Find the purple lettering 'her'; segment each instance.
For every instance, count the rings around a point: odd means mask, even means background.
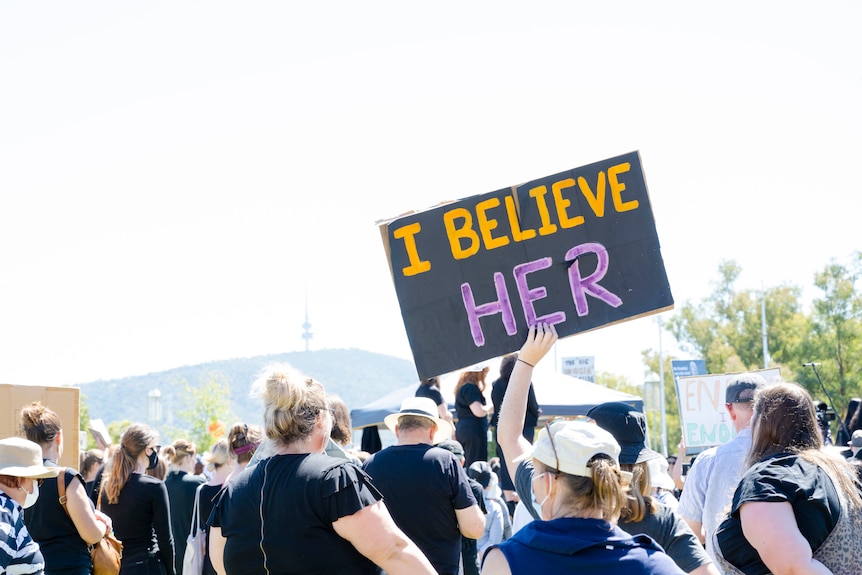
[[[539,322],[545,322],[551,324],[557,324],[565,322],[566,317],[565,312],[560,311],[537,318],[532,302],[547,297],[547,289],[543,286],[531,290],[527,284],[527,274],[550,267],[553,261],[550,256],[515,266],[513,273],[520,297],[527,325],[531,326],[535,325]]]
[[[501,313],[503,324],[508,335],[512,336],[517,333],[515,321],[503,274],[497,271],[494,275],[494,282],[498,300],[477,306],[470,285],[466,282],[461,285],[462,297],[467,315],[474,344],[478,347],[484,346],[485,340],[479,321],[480,317]]]
[[[608,268],[609,258],[605,247],[597,243],[584,243],[569,250],[564,258],[568,261],[575,260],[568,270],[570,287],[579,318],[589,313],[586,295],[588,293],[613,307],[618,307],[623,303],[621,298],[596,283],[606,275]],[[581,277],[579,267],[576,261],[579,256],[590,252],[595,253],[598,258],[598,264],[596,270],[585,278]]]

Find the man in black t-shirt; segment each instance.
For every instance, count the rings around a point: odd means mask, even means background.
[[[365,462],[364,469],[371,476],[373,484],[383,495],[383,500],[395,522],[420,549],[440,574],[457,574],[459,569],[462,535],[478,540],[484,530],[484,516],[471,490],[466,473],[453,454],[433,445],[451,437],[452,425],[438,417],[436,407],[431,399],[414,397],[404,400],[400,412],[385,417],[385,423],[396,435],[397,443],[375,454]]]

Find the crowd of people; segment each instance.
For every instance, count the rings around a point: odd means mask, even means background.
[[[488,389],[486,364],[464,369],[455,387],[455,418],[443,399],[437,378],[428,379],[383,422],[394,433],[395,443],[372,453],[354,450],[348,408],[319,382],[288,366],[271,366],[253,385],[264,404],[263,427],[238,422],[203,455],[185,438],[162,447],[154,430],[143,424],[129,425],[117,444],[82,453],[79,469],[60,468],[64,434],[57,414],[38,402],[21,409],[23,436],[0,440],[0,574],[91,574],[90,547],[111,531],[124,543],[120,575],[181,575],[187,538],[200,525],[208,543],[202,574],[294,573],[487,575],[568,572],[676,575],[855,574],[862,573],[862,458],[862,432],[848,437],[847,458],[825,447],[814,403],[806,389],[792,382],[768,383],[755,373],[737,374],[728,382],[724,406],[736,432],[732,441],[698,454],[686,475],[679,472],[686,453],[666,458],[648,446],[645,414],[624,402],[605,402],[574,418],[544,420],[532,386],[534,369],[558,340],[553,324],[533,325],[520,351],[502,358],[499,378]]]

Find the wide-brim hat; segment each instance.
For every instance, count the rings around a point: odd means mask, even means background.
[[[0,475],[7,475],[17,477],[36,479],[56,477],[59,473],[60,469],[56,467],[47,467],[43,464],[41,447],[35,443],[20,437],[11,437],[0,440]]]
[[[447,421],[439,417],[437,405],[431,399],[424,397],[408,397],[402,403],[399,412],[387,415],[384,419],[385,425],[394,433],[400,417],[406,415],[420,416],[431,420],[436,424],[437,428],[431,442],[435,445],[452,437],[453,433],[452,425]]]
[[[646,446],[646,418],[644,413],[623,402],[606,402],[591,409],[587,415],[596,421],[598,426],[610,432],[619,444],[621,449],[618,461],[622,464],[632,465],[642,462],[661,457],[659,453]]]
[[[534,458],[550,469],[554,469],[567,474],[592,478],[592,471],[589,467],[589,463],[594,456],[603,455],[610,457],[615,463],[619,462],[620,446],[611,434],[597,425],[583,421],[557,421],[540,430],[535,443],[529,451],[514,459],[514,463],[529,458]],[[550,429],[551,436],[547,435]]]

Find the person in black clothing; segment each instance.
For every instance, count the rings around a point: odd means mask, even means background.
[[[107,477],[103,479],[101,495],[101,509],[112,518],[115,535],[124,544],[120,575],[174,575],[174,546],[171,533],[168,494],[163,481],[144,474],[148,467],[154,467],[158,460],[159,447],[156,443],[156,433],[144,424],[132,424],[123,435],[119,448],[113,457]]]
[[[277,366],[266,371],[254,386],[263,398],[265,430],[269,443],[264,451],[273,454],[233,475],[228,479],[208,521],[210,527],[209,552],[215,571],[235,575],[268,573],[289,574],[337,573],[341,575],[369,575],[379,573],[378,566],[391,575],[433,575],[433,568],[414,543],[395,525],[370,477],[349,460],[327,456],[324,451],[330,437],[332,418],[324,388],[320,383],[287,366]]]
[[[96,476],[98,475],[100,469],[104,462],[104,454],[102,450],[98,449],[90,449],[80,454],[79,471],[87,484],[85,486],[88,497],[91,492],[95,483]]]
[[[170,470],[164,481],[170,502],[171,530],[174,542],[175,552],[175,571],[181,572],[190,528],[197,488],[205,482],[204,478],[193,474],[196,461],[197,448],[194,444],[185,439],[177,439],[174,443],[163,448],[163,456],[167,458],[170,464]]]
[[[452,415],[444,398],[440,389],[439,377],[434,377],[424,379],[416,390],[415,397],[425,397],[431,399],[437,406],[440,418],[451,423],[453,419]]]
[[[496,445],[496,453],[501,462],[505,461],[502,449],[497,439],[497,427],[499,414],[511,375],[518,358],[517,351],[502,358],[500,368],[500,375],[492,384],[491,398],[494,410],[490,424],[493,429],[493,438]],[[529,388],[522,435],[529,443],[533,443],[535,429],[542,411],[537,401],[532,383]],[[508,508],[510,517],[513,516],[518,499],[513,481],[508,472],[507,466],[503,464],[500,468],[499,476],[501,489]]]
[[[457,420],[455,431],[455,438],[464,446],[465,454],[466,468],[475,461],[488,461],[488,437],[489,421],[488,416],[493,410],[493,405],[488,405],[484,394],[486,386],[486,377],[490,368],[486,365],[480,364],[465,369],[461,374],[455,388],[455,405]]]
[[[94,506],[87,496],[84,479],[75,469],[63,468],[59,476],[45,479],[41,487],[42,495],[33,506],[24,510],[25,521],[32,537],[40,545],[45,561],[45,575],[87,575],[93,570],[88,546],[99,541],[111,527],[111,519],[104,514],[94,510]],[[63,451],[63,437],[60,420],[56,413],[37,401],[21,410],[22,427],[27,439],[41,446],[43,462],[47,467],[57,467]],[[66,500],[65,506],[60,503],[58,485],[59,480],[64,481]]]
[[[205,529],[207,540],[209,540],[210,526],[206,524],[214,506],[214,501],[222,489],[233,468],[233,463],[230,456],[229,445],[227,438],[221,438],[210,448],[209,452],[204,458],[206,469],[212,474],[208,482],[200,488],[199,496],[199,510],[198,525]],[[204,557],[203,575],[217,575],[208,552]]]
[[[462,570],[464,575],[479,575],[479,561],[478,554],[477,539],[468,537],[462,534],[461,539]],[[456,441],[451,439],[440,442],[437,447],[450,451],[458,460],[463,467],[465,460],[463,447]],[[483,493],[483,488],[475,479],[471,478],[468,473],[467,480],[481,510],[483,515],[487,514]]]

